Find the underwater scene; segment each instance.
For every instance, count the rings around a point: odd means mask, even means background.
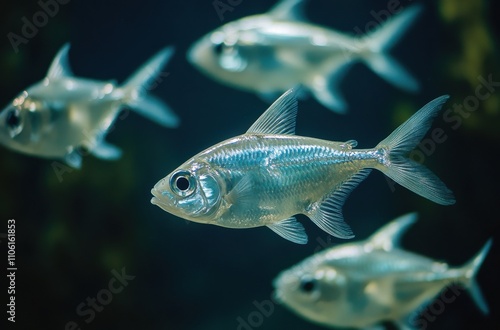
[[[246,0],[136,1],[21,0],[1,4],[0,85],[0,287],[3,310],[0,329],[178,329],[207,330],[230,329],[498,329],[500,325],[499,217],[496,208],[499,196],[500,86],[498,2],[483,0],[302,0],[250,1]]]

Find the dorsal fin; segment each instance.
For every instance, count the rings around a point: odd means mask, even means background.
[[[53,60],[47,74],[47,78],[50,80],[59,78],[65,76],[72,76],[73,74],[71,69],[69,65],[68,57],[68,53],[70,48],[70,44],[66,43],[59,51]]]
[[[295,135],[295,128],[297,112],[297,101],[295,95],[296,94],[295,87],[287,91],[274,102],[257,120],[248,130],[246,134],[280,134]]]
[[[366,244],[369,244],[372,248],[377,249],[382,249],[388,251],[393,249],[399,247],[401,238],[408,228],[411,225],[415,222],[418,216],[417,213],[413,212],[399,217],[395,219],[381,228],[371,236],[367,239]]]
[[[282,0],[273,7],[272,6],[271,10],[267,13],[277,19],[287,20],[304,21],[306,20],[303,13],[303,7],[306,0]]]

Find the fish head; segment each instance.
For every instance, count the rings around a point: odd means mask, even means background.
[[[273,283],[275,288],[275,298],[297,314],[312,320],[322,323],[327,323],[339,313],[347,295],[346,285],[347,279],[345,275],[334,268],[330,266],[307,261],[283,272],[277,276]]]
[[[158,206],[167,212],[190,221],[209,224],[215,223],[216,214],[221,204],[222,188],[219,177],[216,172],[212,170],[209,164],[197,162],[190,162],[178,168],[158,182],[151,191],[154,197],[152,198],[151,203]]]
[[[267,52],[262,50],[270,48],[261,44],[262,38],[259,32],[259,27],[269,23],[269,19],[264,16],[257,15],[228,23],[204,36],[193,44],[188,51],[187,57],[189,62],[206,75],[229,85],[251,89],[255,89],[255,79],[258,79],[262,74],[261,64],[266,58]]]
[[[44,105],[42,101],[31,97],[27,91],[24,91],[4,108],[0,114],[0,143],[16,151],[27,152],[35,146],[40,132],[40,114],[44,112]]]

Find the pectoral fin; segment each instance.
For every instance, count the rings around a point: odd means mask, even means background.
[[[289,218],[274,224],[268,225],[266,226],[277,234],[282,237],[292,242],[299,244],[307,244],[308,240],[308,237],[302,224],[297,221],[295,217]]]
[[[238,182],[229,192],[225,198],[228,204],[242,206],[249,205],[253,197],[253,188],[252,179],[251,175],[244,175]]]
[[[345,223],[342,212],[342,207],[353,189],[357,187],[358,184],[366,178],[371,171],[371,169],[364,169],[353,175],[346,181],[321,203],[315,203],[307,210],[307,214],[316,225],[329,234],[341,238],[353,238],[354,236],[350,226]]]

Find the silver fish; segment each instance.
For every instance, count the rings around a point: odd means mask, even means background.
[[[152,190],[153,197],[151,202],[164,210],[187,220],[233,228],[248,228],[266,226],[281,236],[293,242],[303,244],[307,243],[307,235],[303,227],[292,215],[305,214],[318,226],[331,235],[344,238],[353,237],[350,227],[344,222],[341,209],[350,192],[369,174],[371,168],[378,169],[400,184],[416,193],[437,203],[446,205],[455,203],[453,195],[443,183],[424,166],[405,156],[417,145],[430,126],[432,120],[448,97],[443,96],[432,101],[416,113],[373,149],[352,149],[357,145],[357,141],[335,142],[294,135],[297,106],[294,89],[283,94],[250,128],[246,133],[217,144],[194,156],[156,184]]]
[[[419,83],[388,53],[418,15],[422,8],[419,4],[406,8],[401,14],[394,16],[370,34],[359,36],[353,36],[313,24],[304,20],[301,10],[302,0],[283,0],[266,13],[246,17],[226,24],[209,33],[193,44],[187,55],[189,61],[203,73],[220,82],[239,89],[255,92],[267,99],[276,99],[277,95],[299,84],[305,87],[318,101],[331,110],[341,113],[346,111],[347,106],[339,91],[339,84],[349,66],[358,61],[363,62],[394,86],[413,92],[419,90]]]
[[[380,229],[367,240],[358,242],[339,245],[316,254],[280,274],[274,281],[275,297],[292,311],[310,321],[327,326],[366,329],[374,329],[377,324],[384,321],[392,321],[401,329],[422,329],[422,322],[415,318],[415,311],[429,303],[447,286],[454,282],[460,284],[469,290],[479,309],[488,314],[488,308],[475,279],[476,275],[492,244],[491,238],[473,259],[458,268],[400,249],[399,245],[400,238],[408,227],[416,221],[416,214],[412,213],[398,218]]]
[[[140,68],[122,85],[118,86],[113,82],[96,81],[73,76],[68,61],[68,53],[70,45],[66,44],[60,50],[54,59],[44,79],[28,88],[12,101],[0,114],[0,143],[13,150],[35,156],[53,159],[62,159],[73,168],[80,168],[82,160],[82,147],[95,156],[105,159],[118,159],[122,152],[116,147],[105,142],[104,138],[121,109],[126,106],[131,108],[147,118],[165,127],[176,127],[180,121],[165,103],[146,93],[173,53],[173,47],[165,48],[159,52]]]

